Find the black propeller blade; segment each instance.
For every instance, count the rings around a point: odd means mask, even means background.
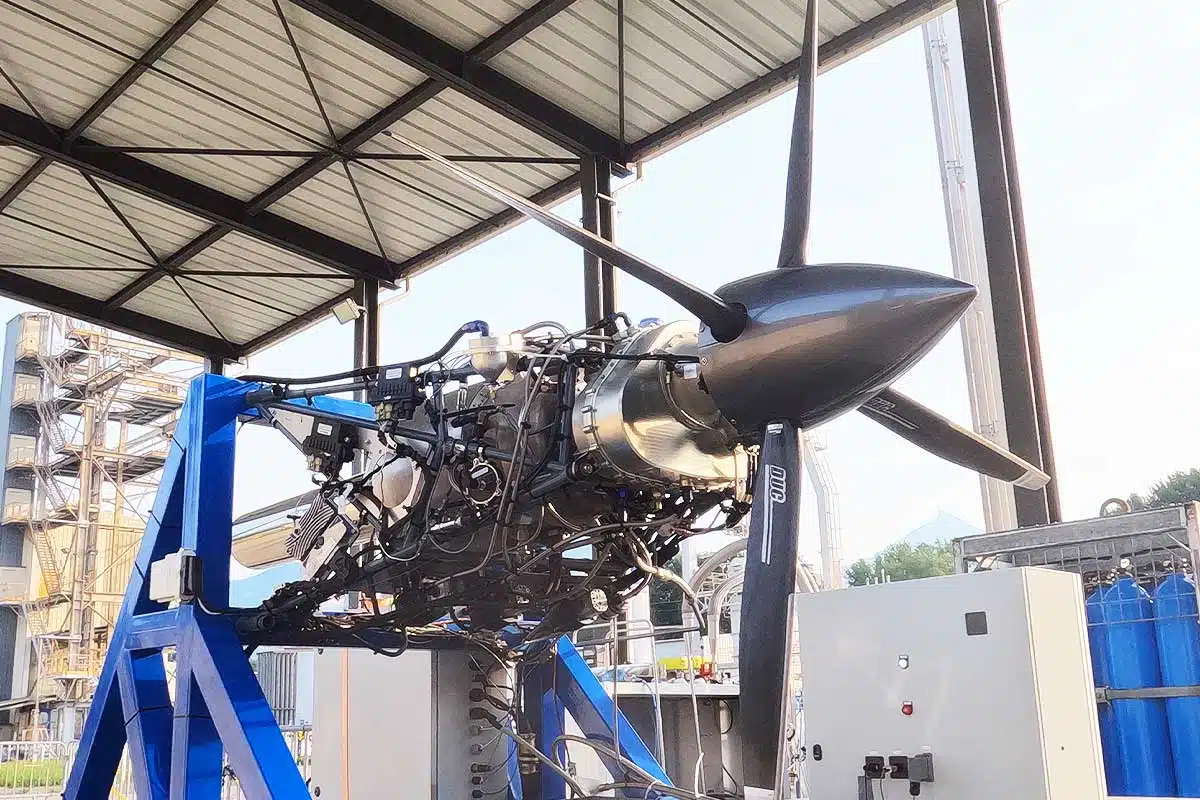
[[[889,387],[858,409],[864,414],[900,436],[934,455],[972,470],[1026,489],[1035,490],[1044,488],[1051,478],[1045,472],[976,433],[959,425]]]
[[[668,296],[699,318],[719,341],[733,341],[745,327],[746,315],[745,310],[725,302],[715,295],[700,289],[579,226],[573,224],[537,205],[506,190],[432,151],[406,138],[390,132],[392,138],[440,165],[480,191],[537,221],[591,253]]]
[[[784,222],[778,268],[807,266],[807,244],[811,212],[815,97],[815,87],[818,64],[818,21],[817,0],[809,0],[806,11],[804,32],[800,59],[801,63],[791,136],[784,210]]]
[[[788,598],[795,588],[798,542],[801,460],[798,429],[791,422],[776,422],[766,425],[757,468],[750,521],[741,604],[739,643],[739,725],[741,733],[743,780],[749,798],[751,789],[774,790],[777,777],[780,736],[784,705],[791,706],[792,693],[787,687],[790,660],[788,631],[790,620]]]

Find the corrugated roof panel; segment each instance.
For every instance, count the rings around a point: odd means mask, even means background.
[[[566,158],[570,164],[470,162],[469,169],[512,191],[527,196],[556,183],[576,170],[574,158],[570,153],[535,135],[457,92],[446,90],[391,127],[396,134],[447,155],[462,155],[545,158]],[[469,215],[486,217],[503,210],[504,206],[434,167],[418,161],[377,162],[373,166],[440,197],[444,202],[432,201],[431,212],[442,215],[449,204]],[[364,152],[401,154],[410,152],[399,141],[382,134],[363,147]],[[425,205],[425,199],[416,192],[413,201]]]
[[[5,267],[4,271],[13,272],[61,288],[96,299],[107,299],[136,277],[137,273],[114,270],[99,269],[87,271],[62,270],[38,268]]]
[[[342,276],[343,274],[316,262],[248,236],[232,231],[195,256],[185,269],[216,269],[232,271],[243,270],[267,270],[277,272],[301,272],[318,276]]]
[[[275,203],[269,208],[273,212],[314,229],[326,233],[370,251],[374,252],[377,248],[341,163],[336,163],[312,178]]]
[[[218,332],[214,327],[179,288],[175,281],[169,278],[159,280],[133,298],[124,303],[124,308],[210,335],[220,336],[224,331]]]
[[[626,139],[633,142],[733,91],[799,55],[805,4],[802,0],[714,0],[705,4],[675,0],[643,0],[625,5],[625,95]],[[498,69],[614,135],[619,134],[616,0],[580,0],[500,55],[492,62]],[[822,4],[820,41],[824,42],[854,27],[854,15],[876,16],[891,5],[871,0],[839,0]]]
[[[426,30],[463,51],[470,49],[535,3],[530,0],[472,0],[466,3],[459,0],[441,0],[435,4],[424,0],[376,0],[380,5],[388,8],[400,16],[417,24]]]
[[[412,168],[421,169],[421,165],[410,163],[398,164],[394,162],[354,166],[355,176],[366,205],[390,259],[404,260],[478,222],[486,215],[482,212],[472,216],[464,212],[465,207],[439,191],[423,188],[419,175],[414,175]]]
[[[426,76],[394,58],[362,43],[350,34],[318,17],[304,12],[289,4],[284,5],[295,12],[289,19],[298,42],[305,55],[306,63],[330,119],[340,136],[425,80]]]
[[[309,139],[308,148],[330,144],[330,136],[271,0],[244,0],[235,4],[217,4],[162,58],[161,67],[210,91],[252,109]],[[359,43],[356,49],[350,35],[289,3],[280,4],[336,134],[340,136],[424,78],[407,66]],[[267,140],[280,141],[272,132]]]
[[[227,336],[237,341],[247,341],[353,287],[353,280],[316,263],[237,233],[231,233],[188,262],[181,277],[188,289]],[[284,273],[278,278],[263,276],[263,272]],[[299,273],[312,274],[314,278],[292,277]],[[238,275],[246,272],[260,273],[249,277]]]
[[[581,47],[570,31],[581,28],[593,31],[572,6],[491,60],[492,66],[561,106],[613,135],[618,133],[617,97],[618,93],[616,15],[612,12],[613,26],[607,33],[594,37]],[[655,127],[647,119],[647,110],[627,107],[627,133],[629,140],[639,138]],[[596,5],[607,12],[607,6],[597,0],[581,0],[577,5]]]
[[[391,191],[429,213],[434,213],[457,225],[463,224],[468,220],[473,220],[470,224],[484,220],[503,207],[487,197],[464,186],[460,182],[438,169],[418,161],[369,161],[364,163],[370,173],[379,176],[383,176],[399,187]],[[381,144],[369,143],[364,149],[370,151],[396,152],[403,149],[385,139]],[[472,169],[480,165],[471,164]],[[364,179],[372,180],[369,175]]]
[[[755,77],[759,70],[756,62],[731,47],[725,53],[721,49],[722,41],[688,15],[674,16],[668,5],[647,2],[630,6],[626,14],[626,116],[639,129],[654,130],[717,97],[727,94]],[[594,29],[571,32],[573,40],[596,36],[600,21],[615,29],[615,5],[597,3],[581,6],[580,15],[590,9],[588,21]],[[613,109],[617,109],[617,97],[611,100]]]
[[[20,5],[30,16],[35,14],[80,37],[88,37],[103,45],[138,57],[167,31],[170,26],[190,8],[192,0],[138,0],[132,3],[107,0],[22,0],[18,3],[6,4],[13,7]]]
[[[269,305],[247,300],[232,293],[220,284],[226,279],[181,277],[177,279],[166,278],[159,280],[143,292],[125,303],[126,308],[202,332],[223,337],[235,343],[243,343],[272,330],[299,314],[320,303],[320,298],[300,309],[290,310],[276,302]]]
[[[210,227],[211,223],[203,219],[122,187],[103,181],[98,181],[115,205],[119,208],[142,238],[151,246],[160,257],[166,258]]]
[[[94,245],[95,249],[115,256],[118,264],[128,261],[152,264],[152,259],[95,190],[85,180],[79,172],[53,163],[10,204],[5,213],[10,216],[38,223],[46,227]],[[94,255],[82,264],[94,263],[98,259]],[[125,256],[122,260],[117,254]]]
[[[89,136],[107,145],[199,148],[276,149],[302,153],[295,157],[174,154],[140,154],[136,157],[246,200],[252,197],[302,163],[316,146],[265,113],[251,108],[236,108],[158,72],[151,71],[142,75],[89,129]]]
[[[2,34],[4,67],[21,91],[50,122],[68,128],[119,76],[130,65],[128,60],[65,30],[6,3],[0,3],[0,30]],[[0,103],[30,114],[24,102],[6,81],[0,80]],[[40,14],[48,9],[43,8],[34,9]]]
[[[0,194],[2,194],[11,186],[37,161],[37,157],[32,153],[19,148],[0,145]]]
[[[181,276],[181,282],[191,297],[198,303],[224,336],[235,342],[243,343],[271,331],[322,302],[345,291],[344,287],[324,293],[313,292],[303,305],[286,302],[274,296],[264,302],[246,291],[251,285],[252,279],[206,278],[191,279]],[[277,286],[285,286],[295,281],[274,281]]]
[[[16,263],[26,265],[49,264],[60,266],[80,266],[115,267],[136,269],[141,268],[143,264],[86,237],[70,233],[37,220],[5,210],[0,216],[0,263]],[[148,257],[143,266],[150,265]]]

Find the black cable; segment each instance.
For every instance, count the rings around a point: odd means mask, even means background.
[[[238,379],[244,382],[254,382],[287,385],[309,385],[359,377],[366,377],[376,374],[380,368],[379,366],[371,366],[325,375],[295,378],[253,374],[240,376]]]
[[[292,385],[309,385],[359,377],[366,377],[377,374],[381,369],[390,366],[419,366],[438,361],[449,352],[462,336],[472,332],[487,336],[490,330],[484,321],[474,320],[460,326],[440,349],[431,355],[417,360],[391,365],[365,367],[326,375],[295,378],[261,375],[244,375],[239,377],[240,381]]]

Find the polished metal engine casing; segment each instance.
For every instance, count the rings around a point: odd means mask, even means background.
[[[660,487],[683,486],[705,489],[737,488],[739,495],[745,492],[748,469],[748,455],[736,441],[735,432],[700,385],[699,371],[694,364],[673,365],[659,361],[610,360],[588,383],[576,401],[573,417],[574,440],[578,451],[591,459],[600,478]],[[638,329],[618,345],[617,354],[664,353],[695,356],[698,350],[696,325],[686,321]]]

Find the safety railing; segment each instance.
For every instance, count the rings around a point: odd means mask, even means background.
[[[60,800],[78,748],[78,742],[44,741],[12,741],[0,743],[0,797],[18,797],[24,800]],[[305,727],[283,729],[285,741],[304,779],[310,778],[312,756],[312,743],[311,730]],[[110,800],[132,800],[136,797],[132,771],[127,752],[122,758],[109,796]],[[223,773],[221,800],[249,800],[242,790],[235,774],[227,766]]]

